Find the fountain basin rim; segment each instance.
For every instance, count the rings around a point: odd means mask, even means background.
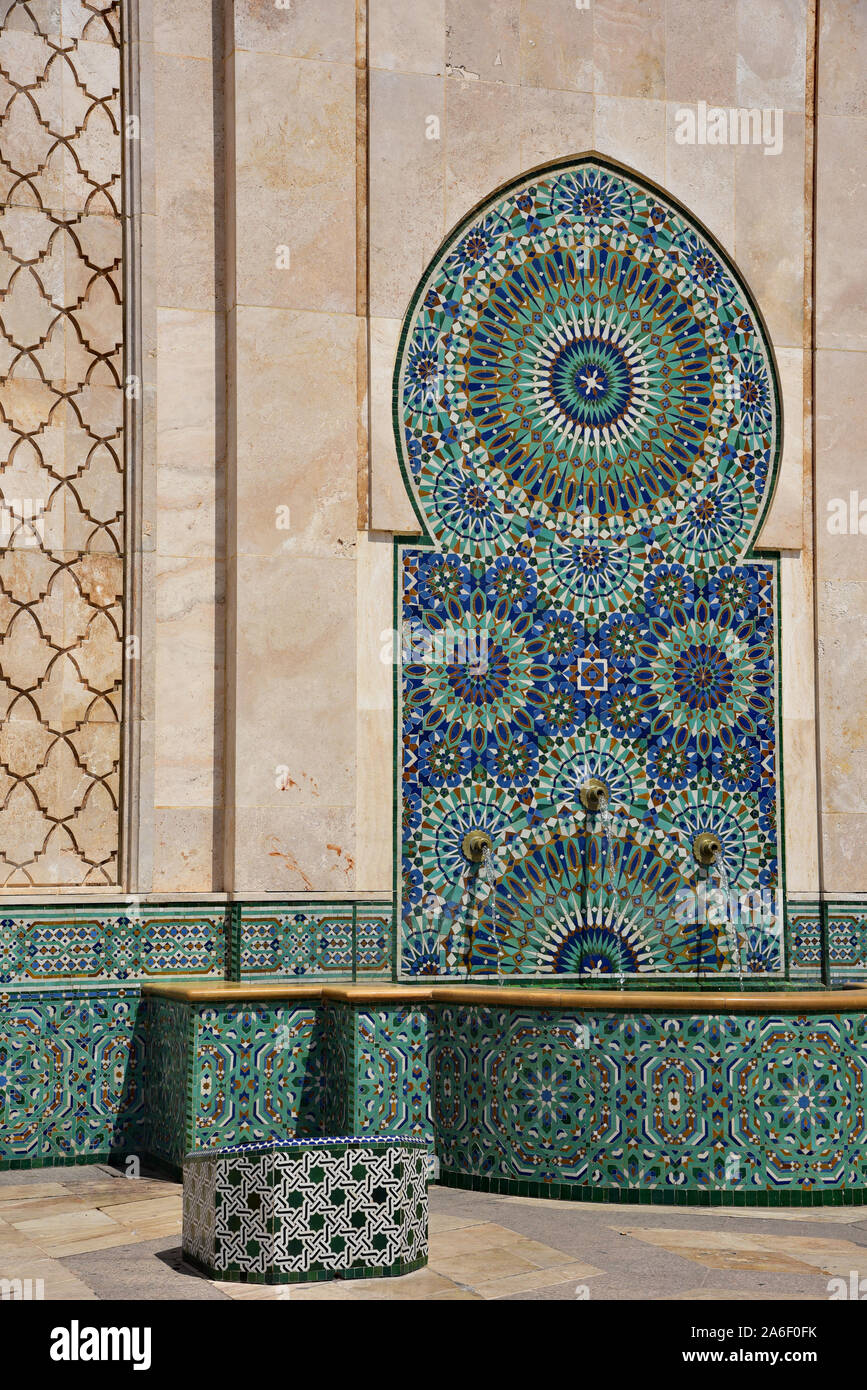
[[[867,987],[783,991],[765,990],[752,992],[637,989],[626,991],[477,985],[333,984],[270,982],[195,982],[176,979],[170,982],[149,982],[141,985],[142,995],[170,998],[193,1004],[252,1002],[262,1000],[328,1000],[356,1005],[393,1003],[491,1005],[520,1009],[526,1008],[645,1012],[800,1014],[834,1012],[867,1012]]]

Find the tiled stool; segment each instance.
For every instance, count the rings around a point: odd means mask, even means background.
[[[425,1265],[428,1251],[427,1146],[424,1140],[366,1136],[267,1141],[191,1153],[184,1159],[183,1257],[213,1277],[248,1282],[300,1282],[338,1276],[348,1278],[404,1274]]]

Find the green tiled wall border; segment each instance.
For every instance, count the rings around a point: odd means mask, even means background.
[[[514,1196],[545,1197],[553,1200],[667,1206],[801,1207],[867,1205],[867,1188],[845,1188],[825,1190],[703,1190],[679,1188],[625,1188],[485,1177],[441,1170],[436,1182],[448,1187]]]
[[[302,901],[248,901],[234,904],[232,916],[231,979],[236,981],[314,979],[330,980],[391,979],[393,975],[393,957],[391,951],[391,900],[362,900],[350,898],[339,900],[309,898]],[[292,917],[321,919],[322,929],[311,932],[300,922],[293,941],[292,923],[281,922],[274,927],[275,941],[255,943],[254,931],[256,920],[265,922]],[[367,950],[362,929],[364,922],[381,919],[383,923],[380,960],[372,965],[363,957]],[[343,968],[328,959],[329,951],[336,952],[334,939],[326,949],[326,936],[334,930],[329,924],[343,923],[342,954],[346,957]],[[260,958],[257,964],[248,958],[258,950]]]
[[[390,899],[325,899],[312,897],[301,900],[277,899],[222,902],[185,900],[153,903],[120,899],[90,902],[0,903],[0,990],[52,986],[110,987],[162,979],[243,980],[244,923],[257,914],[346,918],[345,965],[322,963],[323,935],[312,922],[303,933],[305,952],[289,972],[281,972],[278,962],[248,978],[318,978],[339,981],[393,978]],[[370,918],[382,918],[380,959],[371,964],[363,927]],[[280,947],[292,946],[290,929]]]
[[[826,980],[830,987],[837,981],[867,981],[867,899],[836,895],[820,899],[818,896],[788,899],[786,913],[787,953],[790,978],[799,982],[809,979]],[[803,922],[815,924],[809,944],[799,937],[795,924],[798,919]],[[854,952],[850,942],[840,940],[851,932],[855,939]]]

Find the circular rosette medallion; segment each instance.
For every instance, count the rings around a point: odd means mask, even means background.
[[[550,515],[570,514],[582,507],[599,519],[626,518],[633,528],[658,513],[661,501],[678,497],[697,460],[710,447],[717,423],[713,384],[726,356],[718,330],[701,301],[681,297],[682,283],[621,238],[607,240],[597,235],[592,246],[561,246],[534,254],[519,246],[468,295],[445,374],[454,424],[461,422],[471,451],[476,446],[527,503]]]
[[[580,792],[592,777],[601,780],[607,789],[609,812],[616,817],[641,816],[646,810],[647,792],[643,760],[639,751],[631,744],[614,739],[603,731],[585,729],[560,746],[550,746],[540,768],[539,801],[548,814],[562,819],[580,814]]]
[[[640,838],[624,828],[607,836],[603,830],[572,826],[562,833],[556,821],[534,830],[496,885],[496,925],[502,974],[614,975],[625,976],[664,969],[659,936],[659,922],[673,922],[677,891],[683,883],[677,854],[672,861],[661,852],[662,844],[651,837]]]

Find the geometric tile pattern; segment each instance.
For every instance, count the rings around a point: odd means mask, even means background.
[[[290,979],[308,975],[337,981],[391,977],[391,906],[356,904],[355,976],[349,954],[344,969],[336,969],[337,952],[350,951],[352,905],[346,906],[344,917],[332,907],[303,904],[297,912],[275,907],[267,917],[245,903],[241,925],[230,932],[229,912],[221,907],[123,902],[114,904],[22,906],[3,904],[0,919],[0,986],[38,986],[44,984],[108,984],[180,976],[205,979]],[[828,903],[830,963],[835,982],[867,978],[867,904],[841,898]],[[819,905],[814,902],[790,901],[787,908],[787,957],[793,979],[818,978],[821,964]],[[243,964],[243,976],[230,966],[230,936]],[[301,918],[300,937],[295,940],[286,925],[293,916]],[[319,935],[311,934],[311,923],[317,923]],[[689,988],[689,979],[680,979],[679,986]]]
[[[862,981],[867,977],[867,902],[836,900],[827,903],[828,937],[828,956],[831,982]],[[789,902],[787,913],[787,931],[791,976],[799,979],[819,976],[821,968],[821,912],[818,902]]]
[[[396,543],[398,626],[402,635],[398,703],[401,804],[400,975],[551,976],[783,972],[779,855],[777,562],[750,552],[773,488],[780,439],[775,372],[759,314],[725,254],[679,204],[621,168],[587,157],[546,167],[498,192],[454,232],[425,273],[405,320],[395,378],[395,425],[400,457],[426,539]],[[699,830],[717,834],[723,854],[712,879],[698,876],[690,845]],[[466,862],[460,845],[471,827],[487,830],[495,848],[489,874]],[[608,784],[611,821],[583,812],[577,791],[591,774]],[[699,885],[750,897],[745,910],[689,910]]]
[[[192,1132],[186,1149],[319,1134],[325,1082],[325,1057],[317,1006],[259,1001],[248,1004],[202,1006],[195,1008],[191,1088]]]
[[[373,1010],[369,1008],[353,1009],[356,1034],[356,1064],[353,1084],[349,1092],[355,1103],[353,1127],[357,1133],[377,1132],[425,1138],[431,1140],[429,1049],[429,1009],[401,1005]]]
[[[112,904],[23,906],[10,903],[0,909],[0,985],[25,986],[53,983],[108,983],[167,978],[277,980],[304,977],[338,981],[392,977],[392,905],[366,902],[357,905],[271,904],[267,910],[251,905],[154,904],[129,900]]]
[[[0,1165],[5,1166],[34,1166],[102,1158],[135,1145],[144,1104],[141,1075],[142,1040],[136,1029],[138,989],[120,989],[12,991],[0,994]]]
[[[407,1140],[375,1141],[358,1137],[343,1137],[293,1144],[243,1145],[208,1155],[190,1154],[184,1166],[183,1245],[184,1255],[216,1277],[261,1282],[289,1282],[331,1277],[347,1278],[402,1274],[427,1263],[427,1164],[425,1147]]]
[[[391,977],[393,968],[393,913],[392,902],[380,905],[363,903],[356,906],[356,943],[355,950],[357,979],[371,979],[377,977]]]
[[[183,976],[187,978],[224,979],[228,972],[227,915],[224,908],[168,907],[131,903],[114,906],[84,906],[19,908],[4,904],[0,921],[0,984],[7,985],[89,982],[107,983]]]
[[[515,1005],[286,1003],[194,1005],[124,989],[14,991],[0,996],[0,1166],[105,1158],[111,1151],[149,1155],[178,1168],[186,1154],[239,1144],[339,1134],[415,1139],[437,1154],[445,1181],[581,1196],[635,1189],[678,1200],[766,1201],[776,1192],[797,1200],[867,1189],[867,1138],[864,1115],[867,1080],[867,1021],[860,1013],[699,1015],[525,1008]]]
[[[120,55],[120,0],[71,0],[61,6],[12,0],[0,21],[0,533],[0,883],[5,888],[58,885],[109,885],[117,882],[120,727],[123,662],[123,358]]]
[[[735,1193],[860,1188],[867,1182],[867,1137],[863,1123],[867,1060],[865,1022],[859,1014],[819,1017],[625,1015],[446,1007],[436,1010],[431,1053],[434,1132],[443,1172],[463,1177],[554,1185],[563,1188]]]
[[[190,1008],[182,1001],[155,996],[144,996],[141,1003],[139,1030],[143,1039],[143,1085],[145,1101],[139,1136],[140,1151],[174,1167],[179,1167],[187,1150],[191,1145],[192,1126],[193,1018]]]
[[[358,1042],[357,1011],[352,1005],[329,1000],[320,1009],[323,1083],[320,1134],[354,1134],[364,1128],[364,1122],[359,1118],[356,1085]],[[372,1126],[379,1132],[383,1126]]]
[[[310,978],[341,979],[389,977],[391,972],[391,904],[336,904],[259,905],[241,904],[238,908],[237,978],[242,980]]]

